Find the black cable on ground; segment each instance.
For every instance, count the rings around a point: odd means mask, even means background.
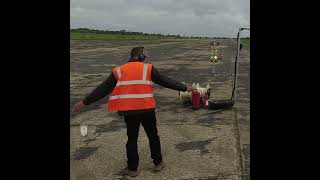
[[[234,69],[234,73],[233,88],[231,98],[230,100],[232,101],[234,96],[234,94],[236,87],[235,88],[236,84],[236,82],[237,72],[238,74],[237,69],[238,54],[239,48],[238,50],[238,45],[237,47],[237,53],[236,58],[234,64],[235,62]],[[238,38],[240,35],[240,30],[237,35]],[[237,42],[237,44],[239,43],[241,42]]]
[[[234,94],[236,87],[234,86],[236,86],[235,82],[236,84],[236,79],[237,75],[236,77],[237,73],[237,63],[238,57],[236,57],[234,68],[234,74],[233,87],[232,94],[230,100],[233,100]]]

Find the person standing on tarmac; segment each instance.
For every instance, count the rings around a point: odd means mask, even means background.
[[[192,91],[193,89],[191,85],[187,85],[160,74],[156,68],[151,64],[146,64],[142,62],[146,59],[146,55],[144,47],[141,46],[132,48],[130,60],[125,64],[114,68],[113,71],[105,81],[101,84],[86,97],[78,102],[74,106],[75,110],[79,110],[86,106],[95,102],[111,93],[107,106],[108,112],[117,111],[120,116],[123,116],[127,127],[127,132],[128,140],[126,145],[127,161],[127,167],[120,171],[120,175],[127,175],[133,177],[138,176],[138,170],[139,159],[137,143],[140,125],[141,123],[148,137],[151,154],[154,165],[154,171],[158,172],[165,167],[161,153],[160,139],[158,135],[155,112],[156,104],[153,93],[153,84],[155,83],[167,88],[179,91]]]

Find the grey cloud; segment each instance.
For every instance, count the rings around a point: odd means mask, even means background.
[[[189,36],[219,36],[234,37],[237,31],[240,26],[250,26],[250,13],[249,0],[119,0],[115,1],[107,0],[70,0],[71,11],[70,16],[71,28],[85,27],[99,29],[108,29],[117,30],[124,29],[132,31],[136,31],[152,33],[173,34],[181,34]]]

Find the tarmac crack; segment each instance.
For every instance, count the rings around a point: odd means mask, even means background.
[[[240,172],[241,176],[240,178],[243,180],[244,180],[244,175],[243,160],[241,152],[240,135],[239,128],[238,123],[239,125],[237,115],[238,111],[236,107],[233,108],[234,116],[234,120],[233,129],[234,135],[236,142],[236,147],[235,145],[236,151],[236,155],[238,158],[236,159],[237,163],[237,167],[239,172]]]

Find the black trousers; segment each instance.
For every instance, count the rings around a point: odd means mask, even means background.
[[[162,162],[161,147],[156,124],[156,120],[155,111],[150,111],[152,112],[146,112],[141,114],[124,116],[125,121],[127,126],[127,132],[128,140],[126,146],[128,168],[131,170],[137,170],[137,169],[139,162],[138,148],[137,143],[139,132],[140,127],[140,123],[141,123],[148,137],[151,154],[151,158],[153,159],[153,164],[157,165]]]

